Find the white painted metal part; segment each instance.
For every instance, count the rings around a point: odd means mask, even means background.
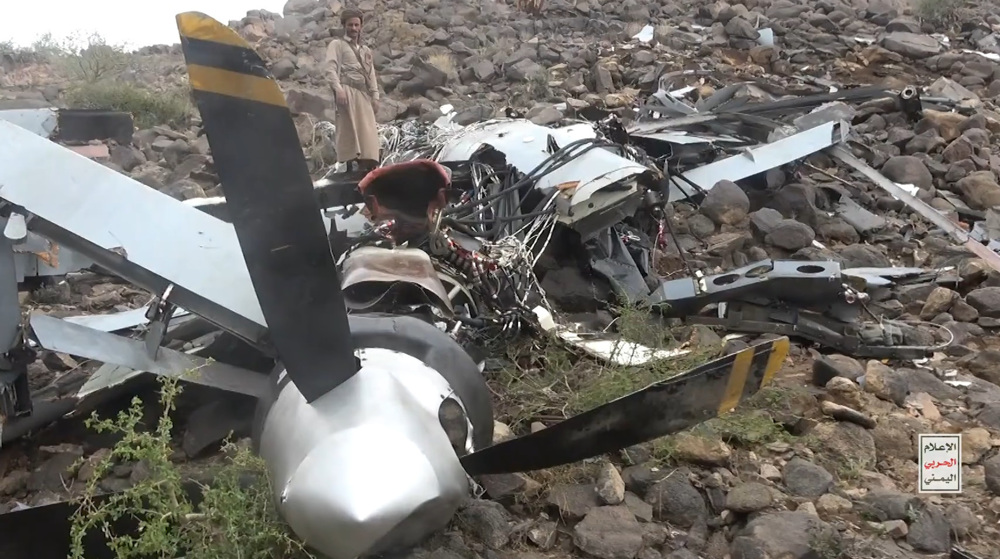
[[[43,109],[12,109],[0,111],[0,121],[5,121],[25,129],[32,133],[45,138],[49,138],[56,130],[58,123],[58,110],[53,108],[45,108]]]
[[[675,359],[690,353],[689,349],[678,349],[666,350],[653,348],[634,342],[630,342],[617,335],[573,331],[566,325],[557,323],[551,313],[543,307],[535,307],[533,311],[537,318],[542,329],[548,333],[556,337],[569,346],[575,348],[607,363],[622,366],[638,366],[657,361]]]
[[[529,173],[550,156],[547,139],[550,134],[560,148],[578,140],[598,137],[591,123],[580,123],[558,128],[550,128],[537,125],[527,120],[494,120],[468,126],[453,136],[442,147],[437,160],[443,162],[466,162],[484,143],[505,154],[508,162],[523,173]],[[596,148],[583,152],[582,146],[575,156],[571,155],[571,160],[557,169],[541,176],[536,184],[539,189],[549,189],[561,184],[580,181],[570,200],[574,206],[589,200],[594,193],[609,185],[649,172],[648,168],[605,149]]]
[[[69,322],[104,332],[114,332],[144,325],[149,322],[146,314],[149,310],[149,304],[138,308],[119,312],[101,314],[68,316],[62,319]],[[191,314],[183,309],[176,309],[172,316],[175,319]]]
[[[0,120],[0,197],[86,240],[112,252],[124,252],[126,258],[141,267],[191,291],[262,326],[266,326],[233,226],[18,126]]]
[[[472,491],[469,479],[438,420],[438,410],[444,398],[455,396],[446,380],[415,357],[387,349],[367,348],[357,351],[362,366],[358,373],[334,390],[309,405],[291,382],[285,385],[268,412],[261,435],[259,453],[268,465],[280,514],[296,534],[330,559],[346,559],[415,544],[429,533],[444,528]]]
[[[844,141],[849,131],[849,124],[842,121],[831,121],[770,143],[748,148],[744,152],[685,172],[682,176],[705,190],[710,190],[721,180],[737,181],[803,158]],[[684,180],[670,178],[669,201],[674,202],[696,194],[695,189]]]

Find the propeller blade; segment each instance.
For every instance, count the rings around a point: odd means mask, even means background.
[[[189,78],[240,246],[273,344],[291,380],[310,403],[350,378],[358,369],[338,273],[292,116],[282,93],[260,56],[233,30],[200,12],[185,12],[176,17]]]
[[[783,337],[759,344],[709,362],[682,374],[657,383],[534,433],[491,446],[461,458],[462,464],[470,475],[509,473],[535,470],[562,465],[622,449],[680,431],[727,412],[771,381],[784,362],[789,350],[789,338]]]

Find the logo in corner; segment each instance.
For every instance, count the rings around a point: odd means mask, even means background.
[[[962,493],[962,467],[961,458],[962,434],[919,434],[919,493]]]

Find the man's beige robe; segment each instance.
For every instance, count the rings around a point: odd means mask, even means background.
[[[328,74],[333,90],[342,87],[347,98],[347,106],[338,105],[336,113],[336,148],[338,163],[359,159],[379,161],[380,145],[373,105],[373,101],[378,101],[379,93],[372,52],[368,46],[358,45],[358,57],[350,41],[347,37],[334,39],[328,47],[326,57]]]

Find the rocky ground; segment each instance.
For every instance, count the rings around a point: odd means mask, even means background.
[[[712,272],[767,257],[836,260],[847,266],[956,266],[952,280],[892,291],[872,303],[884,317],[929,321],[952,331],[955,342],[927,363],[860,361],[795,347],[779,379],[748,406],[695,430],[592,462],[524,475],[498,476],[483,481],[493,500],[476,502],[459,515],[453,529],[422,546],[413,555],[458,558],[595,556],[600,559],[910,558],[943,556],[955,542],[986,559],[1000,555],[1000,274],[958,248],[897,201],[818,155],[796,171],[768,173],[771,194],[761,199],[733,185],[715,188],[699,209],[678,204],[673,217],[681,245],[695,267]],[[856,0],[643,3],[549,0],[542,17],[529,17],[506,3],[488,0],[467,4],[438,0],[411,3],[364,0],[358,6],[375,16],[365,25],[387,96],[379,120],[438,117],[440,104],[454,104],[461,124],[481,120],[510,104],[527,108],[530,118],[545,124],[589,105],[618,110],[653,90],[661,73],[693,69],[673,86],[695,85],[700,96],[736,81],[753,81],[758,97],[866,84],[931,87],[925,95],[953,99],[965,112],[927,111],[921,121],[911,123],[892,101],[856,105],[850,118],[871,164],[896,182],[917,185],[919,197],[949,215],[968,210],[983,212],[989,223],[1000,200],[1000,115],[994,107],[1000,90],[1000,49],[997,44],[1000,16],[976,2]],[[332,97],[324,86],[321,59],[343,6],[338,1],[290,0],[283,16],[256,11],[231,25],[258,47],[287,91],[310,162],[317,173],[332,159],[329,142],[314,124],[332,118]],[[78,457],[99,455],[108,442],[74,424],[0,451],[0,510],[64,497],[88,474],[68,468]],[[111,146],[105,164],[180,199],[220,194],[207,144],[195,121],[187,128],[154,127],[139,131],[132,146]],[[573,376],[577,393],[600,402],[610,389],[598,382],[579,384],[592,372],[538,351],[498,357],[490,378],[500,398],[501,419],[516,432],[555,421],[568,396],[550,393],[562,377]],[[68,314],[122,310],[144,302],[143,294],[122,285],[93,278],[33,292],[24,303],[48,312]],[[963,433],[963,495],[931,496],[917,494],[917,433]],[[58,103],[67,84],[56,68],[34,60],[8,61],[0,81],[0,109]],[[176,47],[146,48],[129,71],[132,80],[163,90],[184,84],[183,64]],[[830,213],[835,198],[829,189],[846,184],[857,201],[889,221],[879,231],[862,231]],[[32,369],[38,379],[73,379],[93,368],[65,356],[47,355]],[[196,465],[207,459],[195,443],[199,421],[181,421],[176,460]],[[673,338],[722,345],[718,333],[702,328],[671,332]],[[125,488],[137,470],[124,463],[108,487]],[[833,403],[849,407],[862,414],[853,421],[833,420]],[[646,23],[655,26],[652,43],[629,41]],[[775,46],[758,45],[759,29],[773,29]],[[834,378],[816,387],[813,369],[834,373]],[[185,413],[203,405],[195,391]],[[954,17],[934,20],[935,9]]]

